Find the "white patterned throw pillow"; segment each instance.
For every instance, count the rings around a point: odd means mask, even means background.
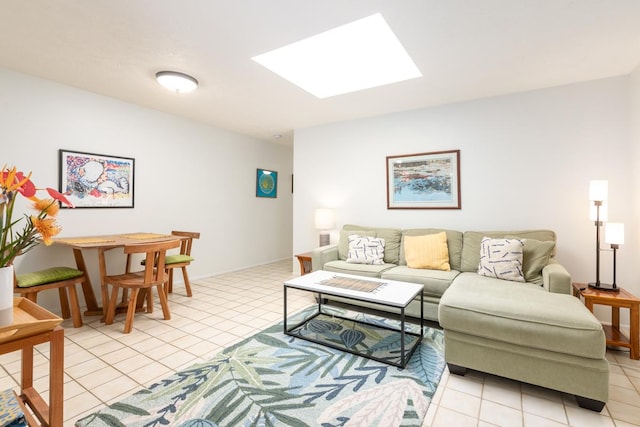
[[[489,277],[520,282],[525,282],[523,271],[523,242],[518,239],[492,239],[488,237],[484,237],[481,242],[481,250],[480,263],[478,269],[478,274]]]
[[[352,234],[348,236],[349,242],[349,248],[346,262],[350,263],[379,265],[383,264],[385,241],[385,239],[366,236],[361,236]]]

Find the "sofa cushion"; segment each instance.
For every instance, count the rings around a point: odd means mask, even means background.
[[[439,320],[442,328],[507,343],[596,359],[602,359],[605,351],[605,339],[601,324],[578,298],[571,295],[551,293],[534,284],[515,284],[507,281],[480,276],[474,273],[461,273],[447,290],[441,299],[439,309]]]
[[[450,270],[446,232],[420,236],[405,236],[403,240],[403,246],[408,267],[418,269],[430,269],[448,271]]]
[[[343,238],[343,232],[346,232],[345,237],[352,232],[356,234],[382,238],[385,240],[385,250],[384,263],[398,264],[399,259],[401,236],[402,230],[395,228],[369,227],[348,224],[343,226],[340,237],[339,246],[339,259],[346,260],[346,256],[348,251],[348,241]],[[363,234],[363,230],[368,232]]]
[[[525,282],[523,270],[523,242],[518,239],[494,239],[486,237],[481,240],[480,261],[478,268],[478,274],[483,276],[506,280],[521,282]]]
[[[395,265],[386,263],[377,265],[367,264],[355,264],[340,260],[335,261],[330,261],[324,264],[323,270],[347,274],[352,274],[370,277],[380,277],[382,272],[391,268],[395,267]]]
[[[533,239],[541,241],[556,241],[556,236],[554,231],[548,230],[525,230],[521,231],[489,231],[485,232],[479,231],[465,231],[462,240],[461,263],[460,270],[464,272],[477,272],[478,267],[480,260],[480,248],[481,242],[484,237],[499,238],[506,238],[507,236],[516,237],[520,239]],[[551,256],[555,256],[555,252],[552,252]],[[456,269],[453,263],[451,268]]]
[[[439,233],[444,231],[447,236],[447,244],[449,256],[450,269],[460,271],[461,263],[461,256],[463,244],[463,233],[459,231],[433,228],[423,228],[421,229],[407,229],[402,231],[402,236],[403,240],[407,236],[419,236]],[[407,265],[403,243],[400,247],[399,260],[399,265]]]
[[[384,239],[352,234],[348,236],[349,242],[349,250],[346,262],[360,264],[371,264],[378,265],[383,263],[385,244]]]
[[[526,281],[541,284],[543,283],[542,274],[542,269],[549,264],[552,254],[555,249],[555,242],[551,241],[541,241],[534,239],[524,239],[523,262],[523,270]]]
[[[407,266],[399,266],[383,271],[381,275],[382,279],[408,282],[422,284],[425,298],[430,297],[440,298],[450,285],[453,280],[457,277],[460,271],[452,270],[447,271],[424,269],[414,269]]]

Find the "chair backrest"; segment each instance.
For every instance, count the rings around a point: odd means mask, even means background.
[[[144,284],[155,283],[159,283],[164,281],[164,272],[166,252],[168,250],[180,246],[181,240],[175,240],[129,245],[125,246],[124,251],[128,258],[133,254],[142,253],[146,253],[144,275]]]
[[[172,231],[171,234],[177,236],[179,236],[183,238],[181,242],[180,249],[180,255],[191,255],[191,251],[193,239],[199,239],[201,233],[197,232],[176,231]]]

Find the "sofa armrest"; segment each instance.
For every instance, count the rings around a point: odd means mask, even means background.
[[[566,268],[556,261],[551,260],[551,262],[543,268],[542,272],[543,280],[543,286],[548,292],[558,293],[571,294],[571,278],[569,273]]]
[[[331,245],[327,246],[323,246],[319,248],[312,250],[312,271],[322,270],[325,263],[332,261],[338,260],[338,245]]]

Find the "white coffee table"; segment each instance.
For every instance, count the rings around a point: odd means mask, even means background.
[[[423,300],[423,286],[419,284],[357,276],[324,271],[316,271],[284,282],[284,330],[285,334],[385,363],[404,368],[422,340],[424,325]],[[398,308],[400,315],[400,325],[399,329],[377,325],[376,327],[395,331],[400,333],[400,362],[396,363],[359,352],[322,340],[317,340],[295,332],[300,328],[317,316],[322,314],[323,298],[327,296],[335,296],[356,301],[362,301],[381,306]],[[289,288],[297,289],[317,293],[318,309],[316,313],[293,326],[289,327],[287,323],[287,292]],[[420,299],[420,333],[409,332],[405,328],[405,308],[419,295]],[[409,335],[417,338],[410,348],[405,349],[405,335]],[[343,318],[361,323],[365,322],[348,318]]]

